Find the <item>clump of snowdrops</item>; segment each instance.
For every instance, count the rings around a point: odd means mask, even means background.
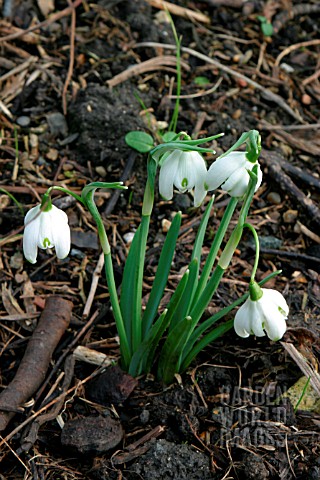
[[[73,196],[88,209],[95,221],[105,260],[105,272],[114,317],[120,341],[121,367],[134,376],[156,370],[159,379],[169,384],[176,374],[185,370],[202,349],[232,328],[242,337],[267,335],[273,341],[279,340],[285,332],[288,307],[284,298],[278,291],[262,288],[263,284],[279,272],[274,272],[258,284],[255,279],[259,257],[259,239],[254,227],[246,220],[253,196],[261,184],[262,174],[258,160],[261,148],[259,133],[255,129],[242,134],[238,141],[226,152],[214,161],[208,170],[203,155],[208,152],[213,153],[212,149],[199,146],[219,138],[222,134],[194,141],[184,132],[177,134],[170,132],[164,136],[164,143],[154,146],[152,136],[142,132],[130,132],[126,138],[128,144],[141,152],[148,153],[147,164],[147,177],[142,208],[141,223],[133,238],[124,268],[121,289],[119,297],[116,289],[111,249],[103,221],[95,202],[95,190],[102,188],[126,189],[122,182],[95,182],[85,186],[80,196],[62,187],[50,187],[44,196],[41,203],[30,210],[25,217],[25,227],[23,246],[25,257],[32,263],[36,263],[38,247],[44,249],[55,247],[58,259],[66,258],[70,250],[70,233],[67,214],[51,204],[51,193],[54,188]],[[153,209],[158,172],[159,176],[159,193],[166,200],[171,200],[176,191],[182,194],[189,192],[193,195],[195,207],[200,207],[211,192],[218,188],[226,191],[230,198],[206,258],[202,258],[202,248],[211,211],[214,206],[214,194],[209,200],[204,211],[187,267],[165,309],[159,308],[166,286],[178,239],[181,222],[181,212],[175,214],[163,245],[151,291],[146,306],[142,309],[143,282],[145,257],[149,234],[149,224]],[[256,248],[255,260],[247,293],[230,305],[204,320],[203,316],[227,269],[245,229],[249,229],[253,236]],[[228,227],[233,216],[237,216],[237,224],[226,240]],[[231,310],[241,304],[234,319],[222,320]]]

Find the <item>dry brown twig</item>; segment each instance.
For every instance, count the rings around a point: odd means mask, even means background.
[[[69,324],[71,316],[72,307],[72,303],[60,297],[56,296],[47,298],[46,305],[38,324],[32,335],[18,369],[14,378],[7,388],[0,393],[0,431],[4,430],[17,411],[19,411],[24,403],[29,400],[44,380],[51,358],[52,354]]]
[[[197,22],[209,24],[210,22],[210,18],[202,13],[174,4],[168,2],[163,0],[146,0],[152,7],[157,8],[163,10],[167,10],[171,14],[195,21]]]
[[[111,80],[107,81],[108,87],[112,88],[134,76],[139,75],[146,72],[154,70],[164,69],[166,67],[176,67],[176,57],[168,55],[161,55],[154,58],[150,59],[138,64],[131,67],[117,75],[114,76]],[[185,70],[190,71],[190,67],[187,63],[182,61],[181,65]]]

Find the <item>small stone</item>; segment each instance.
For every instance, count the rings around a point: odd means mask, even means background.
[[[24,128],[29,126],[31,121],[29,116],[21,116],[16,119],[16,123],[20,126]]]
[[[61,136],[65,137],[68,133],[68,128],[66,120],[63,114],[59,112],[54,112],[49,114],[48,114],[46,118],[48,123],[50,132],[53,137]]]
[[[236,120],[240,118],[242,114],[242,110],[241,109],[237,109],[232,115],[232,117],[235,121]]]
[[[150,412],[148,410],[144,409],[143,409],[140,415],[140,419],[141,423],[145,425],[146,424],[149,422],[150,416]]]
[[[128,232],[123,235],[123,238],[126,244],[129,245],[132,243],[135,233],[136,232]]]
[[[290,209],[283,213],[283,219],[285,223],[294,223],[296,220],[298,216],[298,211],[296,210],[292,210]]]
[[[24,262],[22,253],[20,252],[15,252],[10,258],[10,266],[12,269],[19,270],[23,268],[23,262]]]
[[[246,80],[241,78],[238,78],[236,81],[237,85],[241,88],[244,88],[248,86],[248,84]]]
[[[169,231],[171,224],[171,222],[169,220],[165,219],[163,219],[161,223],[162,227],[162,231],[165,233],[167,233]]]
[[[93,453],[103,453],[117,446],[121,441],[123,437],[123,430],[119,420],[109,417],[95,417],[91,416],[88,417],[70,420],[64,426],[61,436],[61,441],[62,445],[69,447],[82,454]]]
[[[290,65],[286,63],[281,63],[280,65],[280,69],[287,73],[292,73],[294,72],[294,68]]]
[[[3,211],[10,203],[10,197],[8,195],[4,194],[0,195],[0,211]]]
[[[310,96],[307,94],[303,94],[302,97],[302,103],[305,105],[310,105],[312,103],[312,99],[311,96]]]
[[[96,173],[100,176],[104,178],[107,176],[107,172],[105,168],[102,166],[97,166],[95,169]]]
[[[53,148],[49,148],[48,153],[47,151],[46,157],[48,160],[55,161],[57,160],[59,154],[58,150],[57,150]]]
[[[267,195],[267,199],[271,204],[278,205],[281,203],[281,199],[280,195],[276,192],[271,192]]]
[[[72,164],[68,163],[64,163],[62,167],[62,170],[66,172],[67,171],[72,171],[74,167],[73,166]]]

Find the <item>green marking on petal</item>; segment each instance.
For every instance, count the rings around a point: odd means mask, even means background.
[[[187,188],[188,184],[188,180],[189,179],[185,178],[183,179],[181,184],[183,188]]]
[[[285,311],[279,306],[278,305],[278,309],[281,314],[286,317],[287,315]]]
[[[49,248],[51,244],[50,240],[46,237],[43,241],[43,244],[44,248]]]

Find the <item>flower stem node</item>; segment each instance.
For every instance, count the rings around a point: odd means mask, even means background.
[[[262,288],[255,282],[251,282],[249,289],[250,291],[250,296],[237,312],[234,321],[234,329],[239,336],[245,338],[252,334],[259,337],[267,335],[271,340],[276,341],[282,338],[286,330],[286,321],[289,312],[289,308],[284,298],[281,293],[275,290]]]
[[[204,199],[207,193],[205,186],[207,172],[205,162],[202,156],[197,151],[184,151],[176,149],[164,158],[161,165],[159,179],[159,190],[162,197],[167,200],[171,200],[173,196],[173,189],[174,185],[181,193],[195,189],[194,190],[194,203],[195,207],[200,206]]]
[[[25,216],[25,229],[23,239],[23,247],[24,255],[29,262],[35,264],[37,259],[38,248],[45,249],[55,247],[57,257],[61,259],[65,258],[69,254],[71,242],[70,237],[70,230],[66,213],[48,202],[43,212],[42,208],[42,204],[31,209]]]

